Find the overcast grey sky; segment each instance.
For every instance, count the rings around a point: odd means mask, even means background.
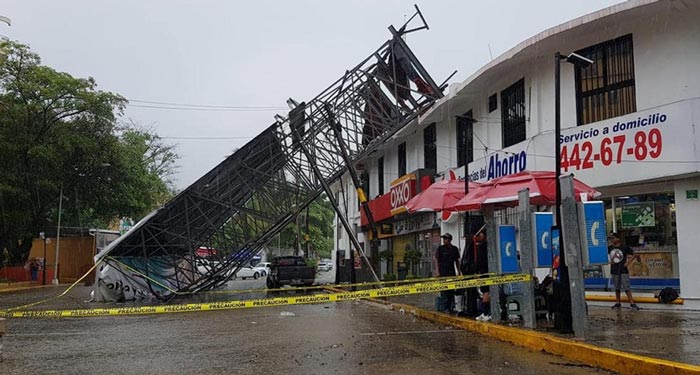
[[[133,100],[228,106],[286,107],[285,99],[309,100],[391,37],[386,27],[392,24],[399,27],[418,2],[431,30],[410,34],[408,43],[435,80],[441,82],[455,69],[459,71],[450,83],[462,81],[490,60],[489,45],[494,58],[523,40],[550,27],[619,2],[615,0],[559,1],[523,1],[511,0],[489,1],[235,1],[117,0],[111,1],[79,0],[1,0],[0,14],[12,19],[12,27],[0,23],[0,34],[29,45],[41,56],[45,64],[78,77],[93,76],[103,90],[113,91]],[[183,189],[273,122],[274,113],[286,114],[284,109],[276,111],[169,110],[128,106],[125,117],[145,125],[154,125],[158,133],[177,145],[181,158],[174,186]],[[220,137],[229,139],[175,139],[193,137]]]

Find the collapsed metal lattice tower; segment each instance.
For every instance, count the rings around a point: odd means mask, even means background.
[[[193,292],[219,287],[225,283],[304,209],[358,160],[363,159],[397,131],[413,120],[443,94],[441,89],[427,73],[402,38],[403,34],[427,28],[427,24],[416,7],[416,14],[399,30],[389,27],[393,37],[313,99],[305,103],[297,103],[287,118],[276,116],[278,120],[162,207],[145,218],[96,257],[106,267],[117,271],[124,279],[142,286],[146,293],[161,298],[179,292]],[[201,247],[217,248],[218,252],[203,259],[195,251]],[[418,15],[423,25],[410,30],[406,27]],[[97,301],[101,284],[99,273],[95,288]]]

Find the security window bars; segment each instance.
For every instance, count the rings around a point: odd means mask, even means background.
[[[473,113],[471,110],[461,116],[458,116],[456,120],[457,148],[457,165],[462,166],[473,161]]]
[[[406,173],[406,143],[404,142],[398,145],[398,171],[399,177],[405,175]]]
[[[436,137],[436,124],[434,123],[426,127],[423,131],[424,147],[424,168],[431,169],[435,173],[437,169]]]
[[[624,36],[577,51],[577,53],[590,59],[594,62],[591,66],[585,68],[577,67],[575,69],[577,120],[578,125],[583,125],[631,113],[636,111],[636,102],[633,47],[632,34]]]
[[[501,106],[502,128],[502,139],[503,147],[508,147],[523,141],[526,139],[525,103],[524,84],[524,79],[522,79],[501,92]]]

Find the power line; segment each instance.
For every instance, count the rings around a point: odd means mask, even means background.
[[[146,108],[151,109],[174,110],[194,111],[213,112],[278,112],[285,108],[232,108],[217,108],[195,107],[175,107],[152,105],[126,104],[130,107]]]
[[[272,106],[241,106],[221,105],[199,104],[179,103],[169,102],[151,101],[135,99],[128,99],[129,102],[141,103],[151,105],[161,105],[183,107],[193,107],[208,108],[231,109],[268,109],[270,110],[275,109],[282,110],[287,109],[286,107]]]
[[[169,137],[165,136],[164,138],[163,136],[159,138],[165,139],[184,140],[241,140],[252,139],[255,137],[200,137]]]
[[[638,160],[622,159],[621,162],[644,163],[675,164],[687,164],[700,163],[700,160]],[[186,140],[238,140],[253,139],[252,135],[251,137],[159,137],[163,139]],[[484,151],[484,157],[488,156],[489,151],[493,153],[498,152],[509,154],[517,154],[516,152],[508,151],[502,148],[488,147],[477,137],[478,140],[484,148],[480,149],[474,147],[473,151]],[[554,158],[553,155],[538,154],[532,153],[528,153],[529,156],[547,158]],[[435,147],[443,149],[457,149],[458,147],[448,145],[436,144]],[[388,172],[384,174],[386,175],[392,174]]]

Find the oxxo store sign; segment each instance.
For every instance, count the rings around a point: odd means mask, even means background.
[[[406,212],[405,204],[416,195],[416,180],[417,178],[415,173],[411,173],[403,176],[393,181],[390,185],[390,190],[381,196],[368,202],[369,207],[373,215],[374,221],[379,222],[389,219],[398,214]],[[360,210],[361,220],[361,226],[367,226],[369,223],[364,210]],[[387,232],[392,231],[387,228]],[[385,235],[392,233],[382,233]]]
[[[401,213],[406,212],[405,204],[416,194],[416,178],[415,174],[408,174],[392,182],[390,188],[390,199],[391,215],[393,216]]]

